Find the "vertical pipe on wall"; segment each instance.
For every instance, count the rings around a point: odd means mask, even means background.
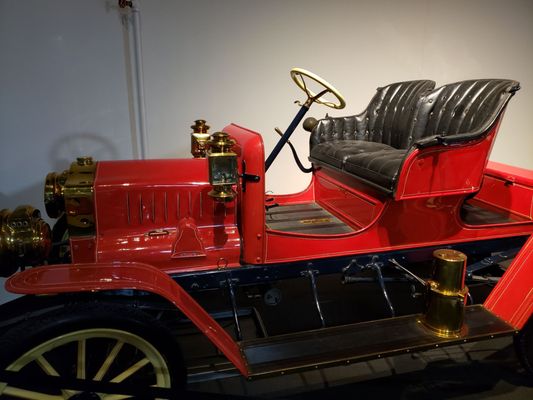
[[[140,16],[139,1],[134,1],[132,8],[132,15],[134,46],[134,56],[135,74],[137,90],[137,118],[139,130],[140,146],[140,157],[143,159],[147,157],[148,151],[146,125],[146,114],[144,92],[143,67],[142,62],[141,21]]]
[[[142,50],[141,20],[140,13],[139,1],[132,1],[131,3],[119,5],[125,11],[122,17],[123,25],[125,29],[125,38],[124,42],[126,59],[126,69],[129,91],[129,95],[132,130],[133,152],[136,157],[144,159],[148,156],[148,145],[146,125],[146,116],[143,73]]]

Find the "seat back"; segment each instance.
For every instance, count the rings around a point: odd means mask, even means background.
[[[435,87],[435,81],[423,80],[418,81],[413,81],[394,83],[379,89],[367,108],[366,113],[367,126],[361,139],[364,140],[383,143],[397,149],[405,149],[409,146],[410,142],[411,131],[416,123],[415,118],[420,100],[423,95]]]
[[[415,117],[418,111],[418,104],[421,97],[435,87],[435,82],[428,80],[415,80],[395,83],[379,88],[367,107],[362,113],[354,116],[334,118],[330,117],[321,120],[313,130],[310,140],[311,149],[316,144],[328,141],[349,140],[360,140],[383,143],[396,148],[407,148],[412,140],[410,133],[414,127]]]
[[[486,132],[505,106],[510,98],[519,87],[518,81],[499,79],[480,79],[457,82],[445,85],[429,93],[423,97],[417,112],[417,123],[413,126],[411,144],[421,139],[435,136],[444,137],[468,133],[465,139],[471,140]]]
[[[517,81],[499,79],[481,79],[458,82],[443,86],[426,95],[423,99],[417,117],[417,128],[413,132],[413,144],[412,151],[407,152],[399,170],[394,196],[398,200],[416,197],[425,197],[473,193],[479,190],[487,162],[498,130],[505,106],[513,95],[520,87]]]

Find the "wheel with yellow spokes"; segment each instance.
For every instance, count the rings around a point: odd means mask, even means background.
[[[180,351],[167,329],[147,314],[129,307],[98,303],[90,303],[65,307],[48,315],[32,318],[9,330],[0,340],[0,357],[2,370],[18,379],[14,382],[0,383],[0,394],[1,398],[50,400],[55,399],[124,399],[148,393],[154,388],[162,390],[167,389],[177,392],[183,389],[185,374]]]

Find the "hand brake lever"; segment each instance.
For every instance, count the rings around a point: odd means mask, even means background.
[[[310,173],[313,171],[313,167],[308,168],[304,167],[300,160],[295,148],[294,147],[290,141],[291,140],[287,140],[287,144],[288,144],[292,152],[295,161],[300,170],[305,173]],[[276,126],[275,130],[280,136],[284,136],[281,130],[277,127]]]

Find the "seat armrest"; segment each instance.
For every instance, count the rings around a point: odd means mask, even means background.
[[[486,132],[474,131],[476,132],[470,132],[457,134],[446,136],[436,135],[424,138],[417,141],[412,145],[415,147],[421,149],[438,145],[442,145],[446,146],[455,144],[468,142],[474,140],[482,138]]]
[[[425,137],[413,143],[414,144],[410,147],[413,148],[423,149],[425,148],[435,146],[441,144],[444,137],[440,136],[434,135],[435,136]]]

